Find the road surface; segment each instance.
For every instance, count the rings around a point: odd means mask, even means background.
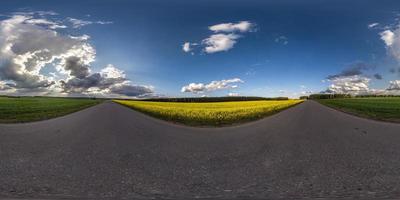
[[[18,198],[22,197],[27,198],[105,199],[110,198],[125,199],[171,198],[188,199],[196,198],[212,199],[303,198],[346,198],[357,197],[362,199],[389,198],[400,198],[400,125],[363,119],[339,112],[312,101],[308,101],[297,106],[261,120],[233,127],[217,128],[193,128],[172,124],[152,118],[112,102],[108,102],[62,117],[45,121],[24,124],[0,125],[0,197]]]

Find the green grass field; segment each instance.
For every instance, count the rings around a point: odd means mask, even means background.
[[[265,101],[251,101],[229,102],[201,103],[187,103],[165,102],[152,102],[124,100],[114,100],[116,102],[134,109],[141,112],[146,113],[154,117],[160,118],[169,121],[181,123],[194,126],[215,126],[226,125],[244,122],[257,119],[273,114],[302,102],[301,100],[285,100],[275,101],[271,100]]]
[[[363,117],[366,117],[379,120],[396,122],[400,122],[400,97],[373,97],[369,98],[353,98],[335,99],[331,99],[317,100],[321,103],[328,106],[350,113]]]
[[[99,103],[102,101],[100,100],[85,99],[79,98],[80,99],[68,98],[61,98],[39,97],[0,97],[0,123],[10,123],[27,122],[48,119],[68,114],[82,109]]]

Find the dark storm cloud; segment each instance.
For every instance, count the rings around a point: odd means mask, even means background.
[[[80,57],[73,56],[71,57],[66,58],[65,65],[65,69],[70,71],[70,75],[77,78],[82,79],[89,75],[89,66],[84,64]]]
[[[40,75],[32,74],[22,70],[21,71],[22,67],[12,61],[9,61],[5,63],[0,67],[0,79],[5,80],[11,80],[16,84],[10,85],[9,86],[9,87],[20,88],[26,88],[28,89],[48,87],[54,84],[56,82],[45,79],[41,76]]]
[[[115,78],[109,78],[105,77],[100,73],[95,73],[83,78],[79,78],[75,77],[67,81],[60,81],[63,89],[66,92],[82,92],[90,88],[95,87],[101,89],[105,89],[110,87],[116,84],[120,84],[127,80],[126,79],[121,77]]]
[[[13,94],[22,95],[26,94],[33,95],[68,93],[73,93],[79,95],[93,94],[104,95],[116,95],[120,94],[130,96],[136,96],[144,94],[152,93],[152,87],[131,85],[124,72],[110,64],[96,73],[91,72],[91,63],[95,60],[96,52],[94,48],[87,40],[91,37],[85,34],[72,36],[64,34],[58,30],[69,28],[62,21],[44,17],[46,15],[55,14],[52,12],[34,12],[30,13],[22,12],[20,13],[15,13],[0,20],[0,88],[1,92],[7,91]],[[80,27],[90,24],[109,24],[112,22],[102,21],[93,22],[74,19],[75,25]],[[50,74],[44,73],[44,67],[55,67],[57,71]]]
[[[358,75],[362,75],[364,71],[369,70],[374,68],[374,66],[368,64],[363,62],[357,62],[350,64],[346,69],[341,72],[337,74],[331,75],[328,76],[327,79],[331,80],[336,78],[343,77],[353,76]]]
[[[391,68],[389,71],[390,73],[395,74],[397,73],[400,77],[400,68]]]
[[[71,93],[80,93],[94,87],[101,89],[99,90],[105,89],[109,89],[109,93],[128,96],[135,96],[135,97],[144,95],[153,94],[153,88],[148,86],[135,85],[131,85],[126,83],[126,79],[121,77],[115,78],[109,78],[104,76],[100,73],[95,73],[83,78],[73,78],[67,81],[60,81],[64,92]]]
[[[86,90],[92,87],[98,86],[101,80],[101,76],[99,73],[95,73],[91,75],[83,78],[78,78],[76,77],[71,79],[67,81],[61,80],[61,85],[64,91],[67,92],[81,92]]]
[[[129,96],[141,96],[151,94],[154,92],[152,88],[147,86],[133,85],[119,85],[121,86],[112,87],[111,90],[112,93],[124,95]]]
[[[382,80],[383,78],[381,74],[376,73],[376,74],[373,75],[375,79],[376,78],[378,80]]]

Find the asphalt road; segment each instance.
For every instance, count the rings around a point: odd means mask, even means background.
[[[201,198],[208,199],[305,198],[400,198],[400,125],[363,119],[339,112],[312,101],[308,101],[270,117],[238,126],[221,128],[194,128],[175,125],[155,119],[114,103],[108,102],[62,117],[40,122],[9,125],[0,125],[0,197],[22,198],[88,198],[99,199],[103,198],[128,199],[166,198],[179,199]]]

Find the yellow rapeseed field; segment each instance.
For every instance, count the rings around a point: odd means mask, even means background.
[[[276,100],[254,101],[219,102],[207,103],[194,103],[172,102],[155,102],[126,100],[113,100],[116,102],[152,116],[166,120],[196,126],[214,126],[231,124],[253,120],[261,118],[278,112],[289,107],[293,106],[302,102],[302,100]]]

